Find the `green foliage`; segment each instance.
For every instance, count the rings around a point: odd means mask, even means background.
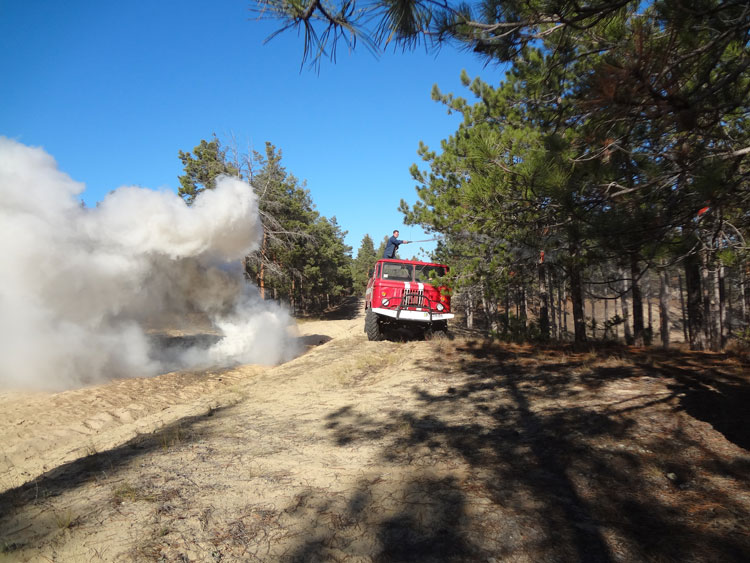
[[[341,39],[352,45],[363,38],[370,47],[394,43],[410,49],[423,39],[434,48],[451,41],[493,62],[510,63],[504,80],[495,86],[462,73],[461,80],[476,102],[433,89],[432,98],[464,117],[459,129],[435,151],[421,143],[418,151],[425,169],[414,165],[410,171],[417,184],[417,203],[400,202],[405,221],[445,235],[435,255],[452,265],[456,287],[482,302],[489,329],[495,330],[501,303],[512,295],[531,295],[531,307],[541,311],[547,271],[564,281],[572,298],[576,339],[586,339],[582,289],[587,280],[618,287],[621,269],[633,279],[633,324],[640,340],[648,339],[636,299],[638,278],[648,267],[664,263],[676,264],[699,251],[708,265],[745,263],[750,222],[748,95],[750,91],[750,14],[745,0],[702,0],[698,2],[615,0],[482,0],[474,4],[424,2],[420,0],[379,0],[369,3],[324,4],[307,0],[291,5],[284,0],[258,0],[265,13],[280,17],[287,27],[303,27],[307,37],[305,54],[317,62]],[[694,319],[709,319],[708,311],[692,311]],[[706,307],[693,299],[689,307]],[[704,324],[703,333],[718,333]],[[544,266],[537,264],[543,250]]]
[[[718,76],[739,76],[735,51],[741,36],[729,31],[722,38],[703,28],[699,16],[684,17],[676,23],[661,14],[669,7],[664,3],[656,3],[635,19],[626,11],[602,23],[596,34],[581,32],[568,42],[551,39],[535,48],[527,47],[497,88],[463,73],[462,80],[477,100],[474,104],[434,87],[432,97],[465,118],[455,134],[442,142],[440,154],[421,144],[418,152],[429,169],[412,166],[412,176],[418,183],[416,204],[400,203],[406,221],[447,235],[438,253],[454,266],[457,289],[478,292],[489,304],[488,319],[502,299],[516,288],[534,287],[539,251],[545,250],[545,268],[561,272],[572,282],[569,293],[580,301],[581,276],[605,276],[597,282],[615,284],[620,275],[617,265],[646,267],[660,259],[675,260],[696,247],[696,240],[718,252],[717,257],[730,264],[732,253],[727,250],[745,239],[737,225],[748,226],[746,185],[747,171],[741,159],[732,160],[731,138],[749,141],[743,119],[735,120],[738,111],[746,107],[747,76],[721,94],[726,106],[721,109],[702,94],[714,87]],[[727,54],[695,54],[695,48],[720,43]],[[696,221],[696,212],[710,201],[716,208]],[[661,86],[663,94],[654,95],[651,83],[660,80],[674,80]],[[729,26],[713,19],[710,31]],[[740,55],[745,70],[750,66],[750,56]],[[677,79],[664,68],[674,64]],[[730,208],[733,217],[731,225],[726,221]],[[574,312],[583,326],[582,311]],[[640,335],[647,340],[651,337],[644,329]],[[683,103],[691,103],[687,114]]]
[[[179,176],[180,186],[178,193],[188,204],[192,204],[197,194],[206,189],[214,189],[217,177],[222,175],[239,176],[239,170],[227,161],[225,152],[222,148],[219,140],[215,137],[210,141],[201,140],[200,144],[194,148],[192,153],[179,151],[179,157],[184,167],[184,174]]]
[[[263,230],[261,247],[245,259],[247,277],[258,285],[264,298],[287,301],[295,310],[310,311],[325,308],[352,291],[351,250],[344,242],[346,232],[342,231],[335,218],[328,219],[318,214],[309,192],[296,177],[288,173],[282,164],[282,152],[267,141],[264,153],[255,152],[251,155],[240,155],[234,163],[230,162],[218,139],[214,138],[211,142],[202,141],[194,150],[192,155],[180,152],[180,157],[185,167],[185,174],[180,177],[181,185],[180,193],[190,204],[201,190],[215,188],[215,178],[222,174],[230,174],[249,180],[258,197],[258,207]]]
[[[369,273],[379,256],[375,251],[373,241],[369,234],[366,234],[362,240],[356,256],[352,263],[352,269],[353,289],[355,294],[360,294],[364,293],[369,277]]]
[[[316,211],[308,190],[281,165],[282,155],[271,143],[266,143],[265,154],[253,153],[252,184],[259,196],[259,206],[264,227],[263,246],[247,260],[247,274],[257,282],[267,296],[288,301],[294,308],[306,312],[323,308],[352,291],[351,268],[351,248],[344,244],[345,232],[341,230],[335,218],[328,220]]]
[[[383,257],[390,235],[385,235],[381,241],[380,245],[376,251],[376,255],[377,259],[379,259]]]

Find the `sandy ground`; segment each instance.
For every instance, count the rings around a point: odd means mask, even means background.
[[[467,339],[368,343],[358,307],[337,319],[300,323],[299,331],[309,351],[289,363],[271,369],[251,366],[196,373],[173,373],[149,379],[131,379],[64,393],[0,394],[0,561],[750,561],[750,448],[745,431],[733,432],[690,408],[702,387],[689,374],[647,355],[630,360],[608,354],[532,356],[527,349],[490,348]],[[727,394],[744,401],[748,382],[737,377],[747,366],[717,359],[715,390],[728,385]]]

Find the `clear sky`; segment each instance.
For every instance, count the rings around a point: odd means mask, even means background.
[[[439,54],[389,52],[376,59],[361,44],[353,54],[340,47],[337,62],[323,61],[320,72],[300,67],[303,41],[292,31],[263,44],[279,23],[255,21],[250,0],[178,0],[122,2],[33,0],[0,0],[0,134],[28,145],[43,147],[72,178],[87,185],[82,199],[91,206],[120,185],[132,185],[176,191],[182,167],[177,151],[188,151],[215,132],[223,142],[233,135],[242,149],[262,150],[267,140],[281,149],[286,170],[305,182],[320,214],[335,217],[348,235],[346,240],[355,255],[363,236],[370,233],[376,245],[396,227],[405,239],[429,238],[417,227],[405,226],[397,207],[402,197],[411,204],[417,199],[408,166],[420,160],[416,153],[420,139],[436,150],[440,140],[454,133],[460,120],[430,98],[432,85],[461,96],[471,95],[458,80],[462,69],[489,82],[498,82],[502,75],[498,67],[485,67],[477,57],[447,45]],[[431,249],[434,243],[403,247],[401,255],[410,255],[420,246]]]

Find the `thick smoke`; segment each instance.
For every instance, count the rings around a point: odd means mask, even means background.
[[[249,185],[234,178],[220,178],[215,190],[204,191],[189,208],[175,193],[124,186],[112,192],[95,208],[82,208],[77,197],[85,187],[58,169],[55,160],[45,152],[0,136],[0,386],[62,389],[119,377],[151,375],[172,370],[244,363],[274,364],[292,358],[297,351],[288,330],[293,322],[279,307],[260,300],[255,288],[243,280],[241,258],[257,247],[261,234],[255,196]],[[156,337],[155,327],[186,326],[186,320],[204,320],[203,334],[187,334],[184,338]]]

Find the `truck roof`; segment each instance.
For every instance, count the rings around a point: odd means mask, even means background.
[[[381,262],[394,263],[408,264],[415,265],[425,265],[446,267],[448,266],[445,264],[433,262],[427,262],[412,260],[393,259],[387,258],[382,258],[377,261],[376,264]]]

